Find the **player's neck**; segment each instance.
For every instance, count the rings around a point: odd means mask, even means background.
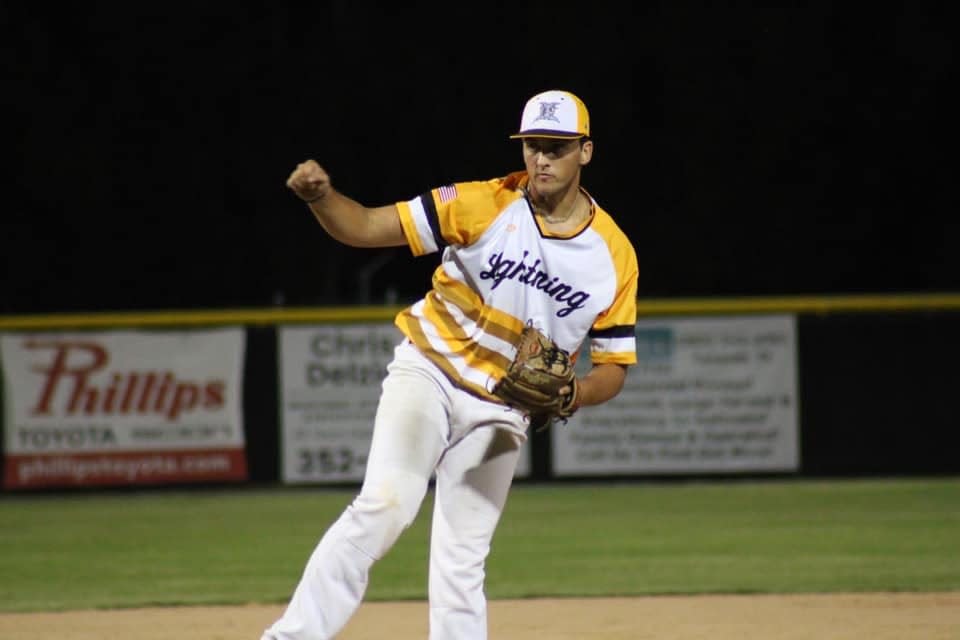
[[[586,201],[586,197],[581,194],[578,186],[573,186],[558,201],[554,202],[535,193],[531,193],[531,201],[534,207],[535,214],[539,216],[543,222],[551,226],[558,226],[567,228],[577,226],[589,212],[589,206]]]

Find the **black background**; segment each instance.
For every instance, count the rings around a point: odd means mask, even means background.
[[[406,199],[450,181],[489,178],[522,168],[519,144],[509,140],[528,96],[551,87],[572,90],[591,110],[596,151],[583,183],[634,240],[640,263],[640,295],[658,297],[960,290],[953,148],[947,141],[957,107],[947,99],[956,86],[953,11],[936,4],[801,3],[785,9],[719,5],[528,2],[400,5],[353,0],[295,6],[266,2],[221,4],[89,3],[62,6],[0,4],[5,146],[11,161],[3,203],[0,313],[406,302],[424,293],[438,257],[411,258],[407,250],[355,250],[329,239],[283,183],[295,164],[311,156],[326,166],[339,189],[370,206]]]

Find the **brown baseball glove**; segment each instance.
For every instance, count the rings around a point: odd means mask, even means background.
[[[527,412],[534,427],[543,428],[558,420],[567,420],[579,407],[579,392],[574,370],[574,364],[568,353],[532,325],[526,325],[521,333],[515,357],[504,377],[492,388],[492,393],[509,406]]]

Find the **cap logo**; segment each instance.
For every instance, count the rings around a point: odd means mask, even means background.
[[[537,118],[534,119],[534,122],[541,120],[548,120],[560,123],[560,121],[556,114],[557,109],[560,103],[558,102],[539,102],[540,109],[540,113]]]

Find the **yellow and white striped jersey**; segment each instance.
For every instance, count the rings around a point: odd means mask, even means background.
[[[585,191],[593,207],[589,218],[579,229],[564,235],[551,234],[542,225],[525,194],[526,173],[520,172],[483,182],[458,183],[434,189],[409,201],[397,203],[403,231],[414,255],[419,256],[442,250],[442,261],[433,276],[433,289],[421,300],[397,315],[396,326],[456,384],[481,397],[496,400],[489,392],[511,363],[523,324],[530,322],[575,356],[588,335],[592,363],[634,364],[636,360],[635,333],[638,265],[633,246],[612,219]]]

